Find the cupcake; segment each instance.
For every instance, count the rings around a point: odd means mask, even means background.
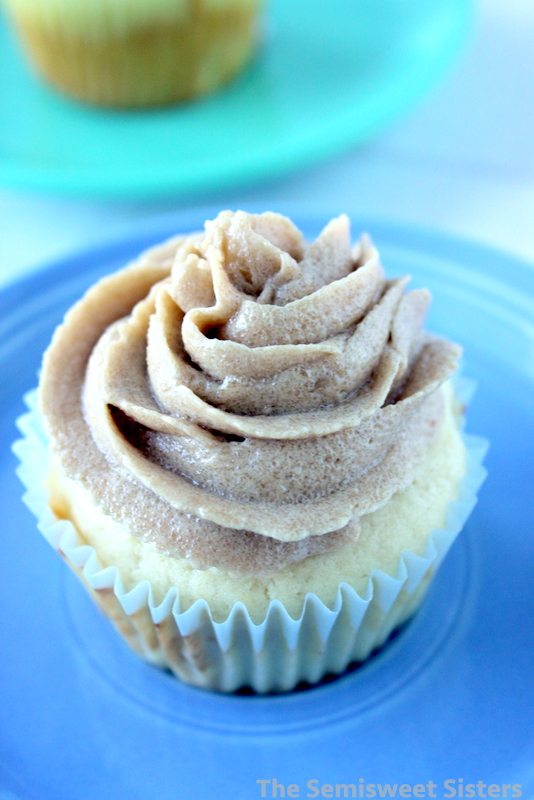
[[[137,107],[154,106],[192,99],[214,90],[232,78],[250,58],[257,40],[260,0],[97,0],[3,0],[32,64],[52,84],[72,97],[98,105],[114,107]]]
[[[348,217],[333,219],[311,245],[289,219],[279,215],[223,212],[200,233],[172,240],[141,255],[133,264],[97,283],[67,314],[44,358],[38,405],[21,423],[27,439],[17,446],[30,505],[40,518],[40,529],[85,583],[99,605],[137,652],[191,684],[225,692],[248,686],[259,692],[290,690],[301,681],[313,683],[369,656],[417,608],[435,571],[474,504],[482,476],[483,445],[462,434],[458,402],[451,383],[461,351],[457,345],[422,330],[431,295],[424,289],[407,291],[408,277],[387,281],[377,251],[366,236],[352,247]]]

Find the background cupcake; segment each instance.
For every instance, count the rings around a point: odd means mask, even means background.
[[[257,40],[260,0],[79,0],[2,0],[35,67],[54,85],[73,97],[100,105],[116,107],[137,107],[161,105],[194,98],[212,91],[233,77],[250,58]]]
[[[134,646],[154,662],[169,666],[187,682],[227,691],[246,684],[260,691],[292,688],[301,680],[315,682],[327,672],[341,672],[351,661],[364,659],[415,609],[439,563],[470,510],[481,478],[481,447],[460,437],[454,397],[446,383],[454,371],[460,348],[421,331],[430,295],[422,290],[404,293],[406,280],[386,281],[376,250],[365,240],[352,249],[347,218],[335,219],[310,246],[287,219],[274,215],[225,214],[206,226],[207,232],[151,251],[129,268],[99,283],[68,314],[45,359],[40,398],[53,450],[48,500],[56,517],[44,511],[40,527],[96,594],[96,598]],[[37,418],[25,423],[29,438],[22,448],[27,485],[44,482],[51,466]]]

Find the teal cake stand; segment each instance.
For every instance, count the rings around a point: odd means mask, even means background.
[[[368,139],[414,105],[445,73],[465,40],[471,17],[471,0],[273,0],[268,7],[263,44],[254,62],[233,84],[204,100],[165,109],[139,112],[102,111],[67,100],[31,74],[4,20],[0,19],[0,185],[90,197],[136,199],[165,196],[192,196],[279,176],[339,153]]]

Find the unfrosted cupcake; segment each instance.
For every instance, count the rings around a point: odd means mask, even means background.
[[[114,107],[137,107],[161,105],[190,99],[210,92],[231,79],[250,58],[257,40],[260,0],[2,0],[16,28],[33,65],[51,83],[72,97],[95,104]]]
[[[283,216],[224,212],[200,234],[179,238],[147,252],[127,268],[99,282],[68,313],[45,356],[40,387],[40,403],[49,449],[36,411],[23,423],[28,438],[20,451],[28,487],[47,486],[33,506],[41,519],[41,529],[87,584],[98,602],[137,651],[191,683],[228,692],[247,685],[259,691],[291,689],[300,681],[316,682],[328,672],[342,672],[351,661],[362,661],[415,611],[435,570],[472,507],[481,478],[482,447],[460,435],[456,401],[450,383],[461,349],[422,330],[430,295],[426,290],[406,291],[408,278],[387,281],[376,250],[365,237],[353,248],[346,216],[332,221],[312,244]]]

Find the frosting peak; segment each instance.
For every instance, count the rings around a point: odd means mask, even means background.
[[[358,534],[358,518],[378,508],[411,481],[441,418],[443,399],[439,387],[455,369],[460,348],[421,330],[431,295],[424,289],[404,293],[408,278],[387,281],[376,250],[366,236],[353,248],[347,216],[332,220],[313,244],[308,244],[293,223],[279,215],[224,212],[202,232],[151,250],[130,267],[96,285],[67,316],[45,358],[41,396],[53,447],[67,475],[83,482],[96,504],[167,555],[189,557],[196,567],[215,566],[237,572],[264,573],[333,547]],[[66,408],[73,425],[64,425]]]

